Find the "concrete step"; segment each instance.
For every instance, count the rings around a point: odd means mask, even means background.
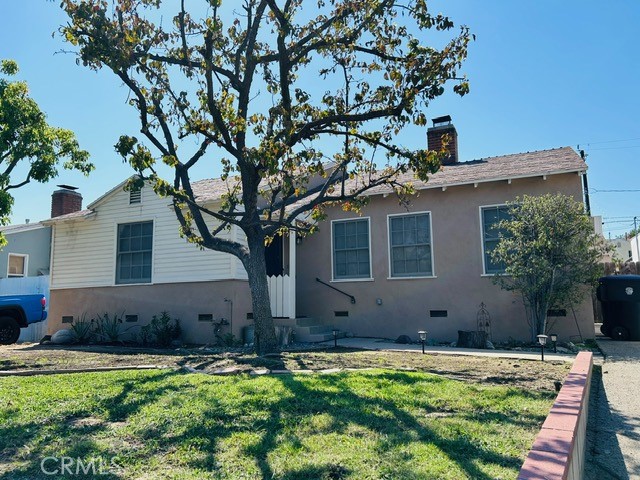
[[[323,333],[310,333],[300,332],[296,329],[296,333],[295,342],[303,342],[314,343],[330,341],[334,339],[331,326],[328,331]],[[339,338],[344,338],[347,333],[340,331],[337,336]]]
[[[274,324],[276,325],[285,326],[289,326],[294,328],[301,327],[318,325],[319,323],[317,320],[311,317],[299,317],[294,319],[288,318],[274,318]]]

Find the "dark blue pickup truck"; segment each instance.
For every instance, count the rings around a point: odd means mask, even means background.
[[[38,294],[32,294],[30,295],[14,295],[0,296],[0,344],[5,345],[12,344],[18,341],[20,333],[20,328],[26,328],[30,324],[42,321],[47,318],[46,305],[46,299],[44,295]]]

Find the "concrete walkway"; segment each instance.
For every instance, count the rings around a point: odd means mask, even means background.
[[[540,360],[540,352],[534,352],[511,350],[499,350],[469,349],[449,347],[433,346],[425,346],[425,353],[432,353],[450,355],[464,355],[521,359],[536,360]],[[390,340],[373,338],[344,338],[338,339],[338,345],[342,347],[366,349],[371,350],[400,351],[410,351],[421,352],[422,348],[420,344],[398,344]],[[545,348],[545,360],[573,362],[575,355],[571,354],[553,354],[551,350]],[[333,345],[333,341],[323,342],[328,345]]]
[[[589,480],[612,479],[640,479],[640,342],[620,342],[601,336],[595,337],[606,358],[601,364],[602,374],[595,372],[592,385],[587,440],[587,466],[585,478]]]

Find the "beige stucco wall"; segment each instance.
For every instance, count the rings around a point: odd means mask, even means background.
[[[214,343],[215,339],[212,323],[198,321],[198,314],[213,314],[214,318],[232,318],[233,335],[242,340],[242,327],[251,323],[246,314],[252,311],[248,283],[240,280],[223,281],[148,285],[135,285],[106,287],[63,289],[57,289],[50,292],[48,327],[50,334],[69,325],[62,323],[62,316],[73,316],[78,319],[85,312],[88,318],[101,313],[138,315],[138,323],[123,323],[124,328],[135,326],[129,333],[137,333],[138,327],[150,323],[152,316],[166,310],[174,318],[180,318],[184,342],[200,344]],[[223,300],[229,298],[233,304]],[[229,332],[228,327],[222,333]]]
[[[479,184],[421,191],[411,202],[408,212],[431,211],[434,278],[410,279],[389,279],[387,215],[407,212],[394,196],[375,196],[361,214],[370,218],[372,281],[341,281],[330,284],[356,297],[356,304],[351,304],[349,298],[315,281],[316,277],[330,283],[332,276],[331,253],[331,219],[357,218],[355,213],[334,209],[329,212],[329,220],[321,224],[317,233],[306,239],[298,247],[297,292],[297,314],[312,317],[357,335],[394,338],[403,333],[416,339],[418,330],[426,329],[432,339],[454,341],[457,337],[457,330],[475,330],[479,304],[484,301],[491,316],[493,340],[506,340],[510,337],[528,341],[529,332],[521,299],[518,295],[504,291],[493,284],[491,276],[483,276],[482,252],[479,207],[504,203],[523,194],[541,194],[549,192],[561,192],[582,200],[581,178],[575,173],[535,178]],[[576,312],[582,334],[589,338],[593,337],[593,313],[590,299],[586,299]],[[561,340],[576,339],[578,329],[572,315],[569,311],[567,317],[559,317],[554,328]],[[448,310],[447,318],[430,318],[429,310]],[[336,317],[334,311],[349,311],[349,317]],[[382,299],[382,304],[377,306],[376,299]]]

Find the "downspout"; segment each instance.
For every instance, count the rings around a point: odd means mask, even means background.
[[[583,184],[583,190],[586,214],[591,217],[590,202],[588,184],[587,174],[586,169],[582,176]],[[584,150],[580,150],[580,155],[582,159],[586,162],[586,155]]]

